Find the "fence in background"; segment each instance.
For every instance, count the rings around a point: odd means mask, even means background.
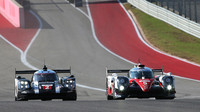
[[[185,17],[185,18],[189,18],[189,19],[194,21],[200,23],[200,0],[146,0],[148,1],[156,4],[157,5],[158,5],[167,9],[173,11],[173,12]]]
[[[151,3],[145,0],[127,0],[129,3],[146,13],[154,17],[166,22],[166,23],[170,24],[175,27],[184,31],[187,33],[188,33],[196,37],[200,38],[200,24],[196,23],[195,22],[183,17],[168,10],[164,8]]]

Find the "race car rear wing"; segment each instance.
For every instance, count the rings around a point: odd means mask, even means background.
[[[24,70],[16,71],[15,69],[15,74],[33,74],[38,70]]]
[[[162,72],[162,76],[163,74],[163,69],[152,69],[152,71],[153,73],[158,72]]]
[[[15,69],[15,78],[17,74],[33,74],[37,71],[39,70],[21,70],[19,71]],[[57,73],[70,73],[71,75],[71,68],[69,69],[56,69],[52,71],[55,71]]]
[[[106,67],[106,76],[108,76],[108,73],[128,73],[129,71],[129,69],[112,69],[108,70]]]

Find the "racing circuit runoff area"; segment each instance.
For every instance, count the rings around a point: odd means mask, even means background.
[[[118,33],[123,36],[124,33],[128,34],[131,32],[125,32],[126,25],[123,25],[119,27],[115,27],[115,24],[110,22],[115,21],[119,24],[132,24],[131,21],[122,21],[129,19],[126,13],[117,1],[101,0],[96,1],[96,0],[83,1],[83,6],[76,8],[66,0],[30,0],[30,8],[35,14],[29,13],[34,17],[29,17],[27,21],[34,21],[36,26],[28,27],[21,32],[25,32],[28,30],[34,31],[39,28],[35,33],[30,39],[23,39],[19,41],[23,36],[27,37],[27,35],[22,33],[9,33],[16,31],[11,24],[7,23],[8,26],[4,26],[0,25],[1,29],[1,35],[5,38],[11,39],[6,42],[2,37],[0,40],[0,49],[1,53],[0,60],[1,64],[0,67],[1,71],[0,86],[0,106],[2,111],[21,111],[19,110],[28,111],[61,111],[65,110],[70,111],[119,111],[117,112],[126,111],[131,111],[136,110],[140,112],[151,111],[191,111],[198,112],[200,108],[199,106],[200,102],[200,94],[199,83],[200,82],[181,78],[175,78],[175,84],[177,93],[176,95],[176,99],[172,100],[139,99],[131,98],[124,101],[116,100],[118,101],[106,101],[105,90],[105,67],[117,69],[133,68],[133,63],[127,62],[105,50],[99,42],[103,42],[98,40],[98,36],[95,22],[98,22],[95,16],[105,17],[108,22],[103,22],[99,25],[106,25],[114,29],[118,29],[118,32],[112,32],[112,29],[102,30],[101,31],[111,36]],[[75,76],[79,85],[77,85],[78,101],[74,102],[61,102],[56,100],[51,102],[41,102],[37,101],[23,102],[14,102],[14,72],[15,68],[18,70],[24,70],[31,69],[28,65],[37,68],[43,68],[44,60],[48,68],[69,68],[71,65],[72,72]],[[16,44],[14,47],[9,44],[11,41]],[[101,37],[102,40],[110,37]],[[21,43],[28,43],[26,46]],[[20,57],[25,55],[25,59]],[[13,41],[11,40],[17,38],[20,38]],[[138,44],[143,42],[134,42]],[[130,29],[134,29],[133,25]],[[134,34],[134,38],[138,37]]]

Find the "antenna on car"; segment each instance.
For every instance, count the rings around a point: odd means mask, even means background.
[[[43,70],[46,71],[47,71],[47,69],[46,65],[44,65]]]
[[[45,63],[45,58],[44,60],[44,65],[43,70],[46,71],[47,71],[47,67]]]
[[[138,65],[141,65],[140,58],[138,60]]]

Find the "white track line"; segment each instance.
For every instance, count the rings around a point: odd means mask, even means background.
[[[88,19],[89,17],[85,12],[78,8],[73,4],[72,4],[67,0],[64,1],[66,2],[72,6],[83,14],[84,14]]]
[[[21,49],[20,49],[10,42],[5,38],[1,35],[0,36],[3,40],[4,40],[9,44],[19,51],[21,54],[21,60],[23,64],[32,69],[34,69],[38,70],[39,69],[35,67],[30,64],[27,60],[27,53],[31,46],[33,42],[34,42],[41,30],[43,25],[42,26],[42,22],[40,18],[32,11],[29,12],[32,14],[36,17],[40,24],[39,28],[37,32],[33,38],[25,51],[24,53]],[[88,15],[80,9],[75,7],[75,6],[71,4],[71,5],[83,14],[90,20],[93,36],[97,43],[104,49],[113,55],[127,62],[133,64],[137,64],[135,63],[130,61],[114,53],[108,49],[102,44],[101,44],[96,35],[94,27],[93,20],[91,16],[91,14],[88,3],[88,0],[86,0],[86,4],[87,10],[89,15]],[[143,39],[141,39],[141,36],[134,22],[126,10],[120,2],[119,0],[119,2],[121,6],[127,14],[131,20],[141,40],[146,44],[151,48],[152,48],[151,46],[146,43]],[[78,87],[85,88],[89,89],[94,90],[105,92],[105,90],[104,89],[92,87],[80,84],[77,84]],[[200,81],[192,79],[176,76],[179,78],[195,81],[200,82]],[[158,51],[156,52],[160,52],[162,51]],[[68,2],[66,0],[64,1]]]
[[[29,45],[26,50],[22,59],[23,61],[22,62],[30,68],[33,69],[37,69],[37,68],[29,64],[26,59],[27,55],[27,53],[30,47],[38,35],[40,31],[42,28],[42,22],[38,16],[32,11],[30,12],[36,17],[40,24],[40,26],[37,32]],[[94,90],[105,92],[105,90],[103,89],[92,87],[80,84],[76,83],[78,84],[76,84],[78,87],[85,88],[89,89]],[[80,12],[80,9],[79,10]]]
[[[169,57],[172,57],[173,58],[184,62],[187,63],[200,67],[200,65],[193,63],[181,58],[174,56],[171,55],[158,50],[153,47],[146,42],[141,35],[138,28],[137,27],[136,23],[134,21],[128,12],[124,7],[122,3],[120,1],[120,0],[117,1],[120,3],[120,5],[124,10],[128,16],[130,20],[131,20],[134,27],[137,33],[137,35],[138,35],[140,40],[146,45],[153,50],[161,54],[165,55]],[[199,80],[191,79],[192,78],[187,78],[179,76],[173,75],[174,76],[178,78],[185,79],[197,82],[200,82]]]
[[[1,35],[0,34],[0,38],[1,38],[13,47],[18,50],[21,54],[21,61],[23,64],[31,69],[35,70],[39,70],[38,68],[30,64],[27,60],[27,53],[33,43],[38,36],[43,26],[41,19],[40,20],[39,16],[32,11],[30,9],[30,13],[36,17],[39,22],[39,28],[31,41],[25,51],[26,52],[24,52],[16,46],[9,41],[4,37]],[[93,90],[105,92],[105,89],[97,88],[84,85],[76,83],[78,84],[75,84],[79,87]]]
[[[89,7],[88,0],[86,0],[86,5],[88,13],[89,16],[87,16],[90,21],[91,25],[92,33],[94,38],[99,45],[104,49],[113,55],[125,61],[134,65],[137,63],[135,63],[130,61],[118,55],[111,51],[102,44],[98,39],[96,35],[93,21]]]
[[[137,34],[142,42],[149,47],[155,51],[168,56],[188,63],[191,64],[198,66],[200,66],[200,65],[195,64],[191,62],[189,62],[183,59],[173,56],[158,50],[154,48],[147,43],[146,42],[142,37],[138,29],[136,24],[133,19],[132,19],[130,15],[124,7],[122,3],[120,1],[120,0],[117,1],[120,3],[120,5],[124,10],[128,16],[130,20],[131,20],[133,25],[135,29]],[[89,16],[87,16],[91,23],[91,25],[93,36],[97,43],[104,49],[113,55],[127,62],[133,64],[137,64],[135,63],[130,61],[114,53],[107,48],[102,44],[100,42],[97,37],[95,32],[94,25],[90,10],[88,4],[88,0],[86,0],[86,5]],[[199,80],[191,79],[192,78],[187,78],[179,76],[173,75],[174,76],[181,79],[192,80],[190,81],[200,82]]]

